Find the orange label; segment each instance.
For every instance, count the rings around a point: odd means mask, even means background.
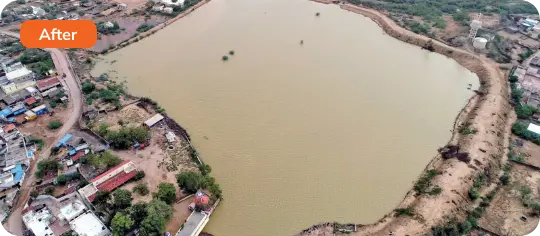
[[[97,28],[93,21],[87,20],[28,20],[21,25],[20,34],[21,43],[28,48],[90,48],[97,42]]]

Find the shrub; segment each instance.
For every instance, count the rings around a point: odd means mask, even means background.
[[[414,216],[414,208],[410,206],[411,207],[403,208],[398,208],[393,211],[395,212],[394,215],[395,217],[402,216],[400,215]]]
[[[173,184],[167,183],[160,183],[158,187],[158,192],[153,194],[155,195],[153,197],[162,201],[168,204],[172,204],[176,199],[176,190]]]
[[[134,176],[132,180],[136,181],[144,178],[145,176],[145,172],[141,170],[142,171],[138,171],[135,176]]]
[[[230,50],[229,52],[229,56],[230,54],[231,56],[235,54],[235,51],[234,50]]]
[[[133,192],[134,192],[142,196],[145,196],[149,194],[149,190],[147,185],[143,183],[139,183],[133,188]]]
[[[49,104],[51,108],[56,108],[57,106],[57,102],[53,100],[54,101],[50,101]]]
[[[30,136],[27,139],[27,145],[31,145],[33,144],[37,145],[38,151],[41,151],[43,148],[45,144],[43,140],[36,137]]]
[[[51,129],[57,129],[61,127],[62,127],[63,124],[61,124],[63,123],[57,120],[52,120],[54,121],[50,121],[48,124],[48,128]]]
[[[91,82],[87,80],[86,82],[82,84],[82,90],[85,94],[89,94],[93,92],[95,89],[95,85]]]
[[[438,171],[433,169],[429,170],[421,176],[415,184],[414,186],[414,190],[419,194],[430,194],[433,190],[434,192],[435,193],[440,193],[440,187],[436,186],[432,188],[432,184],[431,182],[434,177],[442,173]]]
[[[514,83],[518,82],[518,76],[514,75],[510,75],[512,76],[509,76],[509,81],[510,83]]]
[[[229,59],[228,56],[224,55],[222,58],[223,61],[227,61]]]
[[[510,178],[511,178],[509,174],[508,173],[504,173],[500,178],[501,183],[504,185],[508,185],[510,182]]]
[[[56,189],[52,186],[49,186],[45,188],[44,191],[45,195],[53,195],[55,190]]]

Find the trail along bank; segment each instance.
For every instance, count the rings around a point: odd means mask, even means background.
[[[246,0],[213,0],[183,19],[132,45],[106,56],[106,61],[97,65],[96,73],[112,71],[109,76],[128,81],[128,88],[136,95],[151,97],[156,100],[191,133],[193,142],[213,171],[226,196],[206,230],[217,235],[292,235],[314,223],[335,220],[342,222],[358,221],[362,223],[374,222],[396,206],[437,150],[448,141],[455,116],[474,93],[467,89],[469,83],[478,84],[476,76],[455,62],[440,55],[424,51],[385,35],[379,27],[366,18],[342,10],[336,6],[328,6],[303,0],[250,1]],[[225,63],[220,58],[232,49],[236,53]],[[373,47],[379,43],[385,47]]]
[[[378,11],[349,4],[342,4],[342,9],[364,15],[374,21],[387,33],[391,36],[407,43],[422,47],[431,44],[434,52],[450,57],[466,68],[478,75],[482,86],[480,90],[483,94],[472,98],[456,119],[454,130],[450,143],[459,144],[462,150],[469,153],[479,169],[486,167],[498,169],[505,155],[510,134],[510,127],[515,118],[511,107],[508,102],[509,90],[506,78],[495,63],[466,51],[449,46],[424,36],[415,34],[397,25],[390,19]],[[437,196],[422,196],[416,197],[413,190],[409,191],[401,203],[395,208],[403,208],[414,205],[416,217],[393,217],[393,211],[374,224],[362,226],[353,235],[387,235],[390,231],[398,235],[424,235],[433,226],[444,223],[449,220],[446,216],[464,215],[470,203],[465,197],[477,172],[466,164],[454,159],[444,161],[438,155],[427,165],[426,170],[434,168],[444,172],[432,181],[443,188],[443,192]],[[299,233],[303,235],[332,235],[333,228],[331,224],[321,224]],[[470,122],[472,126],[478,130],[477,134],[470,136],[461,136],[458,132],[457,125]],[[322,3],[332,3],[318,0]]]

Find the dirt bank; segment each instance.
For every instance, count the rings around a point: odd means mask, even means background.
[[[444,223],[451,216],[462,217],[472,204],[467,197],[468,191],[478,170],[489,170],[498,173],[502,162],[510,132],[510,126],[513,119],[512,108],[508,102],[509,90],[504,73],[500,71],[497,64],[461,49],[454,48],[424,36],[416,34],[400,27],[384,15],[377,11],[348,4],[341,4],[342,9],[361,14],[373,20],[389,35],[400,40],[452,58],[466,68],[478,75],[481,83],[480,91],[469,102],[457,116],[452,137],[449,143],[459,145],[464,152],[468,152],[472,160],[469,165],[456,159],[444,160],[438,155],[427,165],[426,169],[436,169],[444,173],[433,178],[433,183],[442,187],[442,193],[437,196],[415,196],[413,190],[409,191],[402,201],[396,208],[405,208],[414,205],[415,217],[395,217],[390,213],[376,223],[369,225],[359,225],[357,232],[347,235],[387,235],[391,231],[398,235],[424,235],[433,226]],[[324,223],[303,231],[298,235],[332,235],[335,223]],[[467,122],[478,132],[474,135],[460,136],[457,126]]]

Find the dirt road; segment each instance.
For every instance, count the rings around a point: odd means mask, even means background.
[[[44,49],[49,52],[50,52],[55,66],[59,75],[66,74],[65,78],[59,77],[67,87],[71,102],[70,107],[72,111],[62,127],[56,134],[55,140],[56,141],[49,146],[38,156],[38,160],[49,157],[51,148],[55,145],[56,142],[77,124],[78,120],[82,113],[83,100],[82,99],[82,94],[79,82],[72,70],[68,57],[59,49]],[[35,174],[37,160],[31,162],[31,165],[24,181],[20,189],[20,194],[15,206],[14,206],[6,224],[4,224],[5,229],[15,235],[22,235],[22,218],[21,213],[25,205],[29,198],[29,194],[31,190],[32,186],[35,182]],[[21,36],[18,33],[2,31],[0,33],[18,38]]]
[[[503,161],[510,134],[510,128],[514,115],[508,102],[509,88],[504,75],[496,63],[464,50],[451,47],[443,43],[415,33],[402,28],[383,14],[375,10],[348,4],[340,4],[342,9],[360,14],[370,18],[376,23],[389,35],[404,42],[429,49],[434,52],[450,57],[466,68],[478,75],[481,83],[481,93],[472,98],[456,119],[456,123],[450,143],[459,145],[462,151],[468,153],[473,161],[470,165],[454,159],[448,160],[442,160],[440,156],[435,157],[425,169],[436,169],[444,173],[433,179],[433,183],[444,188],[439,196],[415,196],[413,189],[407,194],[397,208],[414,207],[415,217],[395,217],[390,213],[378,222],[370,225],[359,226],[358,231],[350,235],[388,235],[390,231],[398,235],[424,235],[432,227],[444,223],[447,216],[452,215],[457,217],[466,215],[465,211],[473,204],[461,196],[467,196],[468,189],[478,170],[486,169],[497,170]],[[299,235],[334,235],[332,224],[323,224],[314,226]],[[468,121],[478,132],[474,135],[463,136],[459,134],[457,126]],[[322,0],[317,2],[329,3]]]

